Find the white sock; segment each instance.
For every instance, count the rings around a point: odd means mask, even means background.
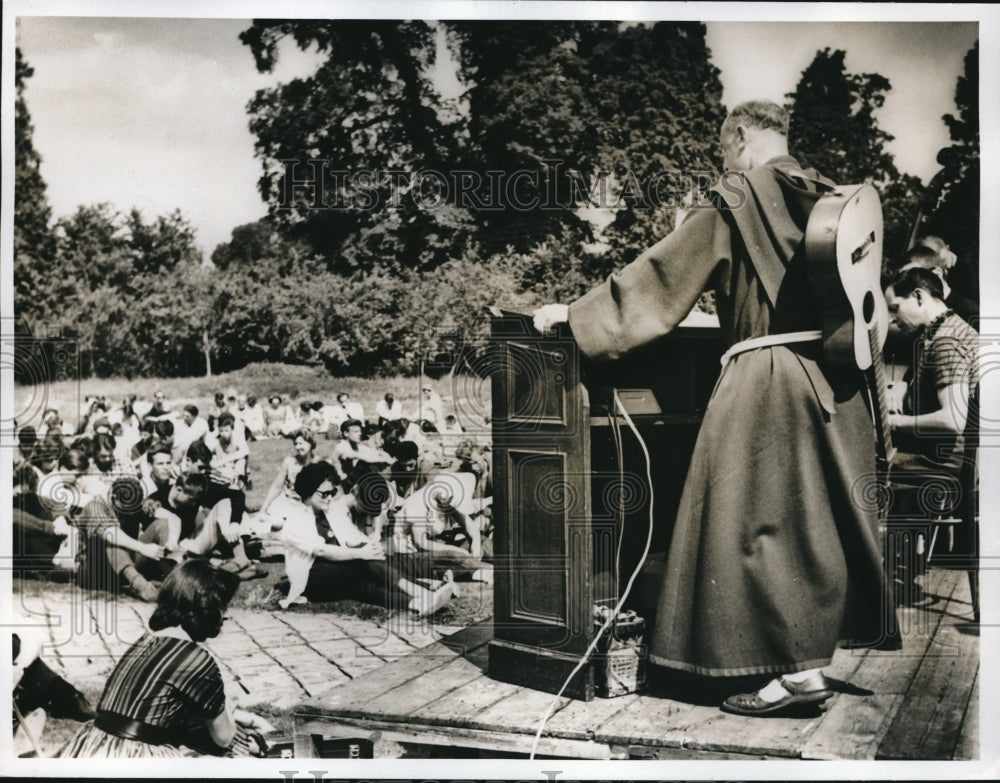
[[[800,683],[820,674],[822,670],[819,668],[781,675],[786,679],[792,682]]]

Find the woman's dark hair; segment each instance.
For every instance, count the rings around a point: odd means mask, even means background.
[[[91,442],[91,446],[92,450],[91,455],[92,457],[100,451],[107,451],[114,452],[117,445],[115,438],[110,434],[101,432],[94,435]]]
[[[247,405],[251,407],[255,406],[258,401],[258,397],[252,393],[247,396]]]
[[[328,480],[336,486],[339,482],[335,469],[328,461],[318,461],[304,466],[299,472],[294,483],[295,491],[303,501],[308,500],[324,482]]]
[[[298,439],[302,439],[310,444],[312,450],[315,450],[317,444],[315,439],[309,431],[301,430],[297,430],[288,436],[294,444],[294,441]]]
[[[60,469],[70,472],[77,473],[84,473],[89,469],[90,465],[89,459],[83,451],[73,448],[65,452],[60,458],[58,464]]]
[[[156,608],[149,621],[149,628],[154,631],[180,626],[196,643],[215,637],[221,632],[225,610],[235,594],[240,579],[235,575],[212,566],[208,561],[194,559],[186,561],[172,570],[163,583],[160,589]]]

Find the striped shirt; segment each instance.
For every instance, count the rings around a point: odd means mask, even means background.
[[[158,727],[192,733],[203,732],[206,722],[218,716],[226,707],[221,673],[216,662],[204,648],[192,641],[147,633],[126,652],[108,679],[98,709]]]

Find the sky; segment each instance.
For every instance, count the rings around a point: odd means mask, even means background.
[[[239,225],[253,221],[267,213],[255,186],[260,173],[245,109],[256,90],[312,73],[318,58],[289,46],[282,49],[275,74],[258,74],[249,48],[239,43],[238,34],[250,24],[248,19],[182,19],[31,16],[25,13],[17,19],[17,42],[35,74],[27,83],[26,96],[54,217],[70,215],[81,204],[109,202],[122,211],[138,206],[147,220],[179,208],[197,230],[197,239],[206,256]],[[756,23],[709,21],[707,39],[724,88],[723,101],[728,107],[754,96],[782,101],[820,48],[844,48],[848,72],[881,72],[893,85],[879,118],[882,128],[897,137],[890,147],[900,169],[928,180],[937,169],[936,152],[949,141],[941,115],[954,111],[953,94],[964,56],[979,34],[977,23],[846,23],[840,22]],[[657,6],[640,6],[638,18],[672,17]]]

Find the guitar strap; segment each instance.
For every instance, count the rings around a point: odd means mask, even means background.
[[[766,218],[767,213],[784,209],[785,197],[777,178],[761,169],[744,172],[742,177],[743,191],[747,197],[746,204],[753,204],[750,210],[737,205],[725,210],[733,217],[756,273],[772,307],[776,306],[780,289],[787,269],[786,265],[795,254],[799,243],[789,236],[781,238],[775,235]],[[832,184],[809,176],[797,169],[778,169],[783,173],[802,180],[807,190],[812,193],[834,189]]]

